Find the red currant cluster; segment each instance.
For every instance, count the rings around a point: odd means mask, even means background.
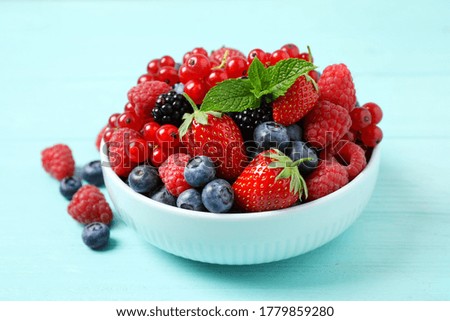
[[[172,86],[179,82],[178,69],[177,71],[175,60],[170,56],[166,55],[158,59],[154,59],[149,62],[147,66],[147,73],[140,76],[138,80],[138,84],[148,81],[155,80],[163,81]]]
[[[108,124],[103,133],[103,138],[105,142],[109,142],[115,130],[119,128],[128,128],[140,133],[142,137],[130,139],[128,146],[128,154],[132,162],[139,163],[150,161],[153,165],[158,166],[164,162],[170,154],[177,152],[180,145],[180,141],[177,127],[170,124],[161,125],[153,120],[153,118],[142,119],[136,116],[135,112],[131,103],[126,103],[123,114],[115,113],[109,117]]]
[[[346,135],[353,135],[353,137],[348,137],[351,141],[360,140],[365,146],[370,147],[374,147],[382,140],[383,136],[383,131],[376,125],[382,120],[383,114],[382,109],[376,104],[372,102],[369,102],[358,108],[355,108],[351,111],[350,116],[352,120],[351,130]]]
[[[155,80],[163,81],[172,86],[179,82],[184,83],[184,90],[192,99],[197,104],[201,104],[205,96],[209,89],[218,83],[227,79],[243,77],[247,76],[247,71],[250,64],[256,56],[267,67],[275,65],[278,61],[290,58],[296,58],[314,62],[311,54],[307,52],[300,52],[299,48],[294,44],[286,44],[279,49],[272,52],[266,52],[261,49],[257,48],[250,51],[247,56],[238,50],[224,47],[214,51],[210,55],[203,47],[197,47],[185,53],[181,65],[177,65],[171,56],[164,56],[159,59],[154,59],[149,62],[147,66],[147,73],[139,77],[138,84],[148,81]],[[309,74],[317,82],[320,75],[314,69]]]

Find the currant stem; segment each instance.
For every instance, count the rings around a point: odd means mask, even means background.
[[[224,68],[229,54],[229,50],[227,49],[224,54],[221,61],[220,65],[216,66],[210,69],[215,70],[216,70]]]
[[[194,101],[190,98],[188,94],[184,93],[183,94],[183,95],[190,104],[192,107],[194,111],[195,112],[200,110],[198,108]]]

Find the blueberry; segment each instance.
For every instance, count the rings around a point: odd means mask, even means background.
[[[207,184],[202,191],[202,201],[204,205],[210,212],[217,213],[223,213],[228,212],[231,208],[233,204],[234,200],[234,192],[230,184],[226,180],[222,179],[215,179]]]
[[[311,158],[313,159],[300,163],[299,168],[300,174],[306,175],[312,172],[318,165],[318,160],[317,153],[313,149],[308,147],[305,142],[299,141],[293,141],[289,150],[288,156],[294,161],[303,158]]]
[[[177,94],[183,94],[184,90],[184,84],[182,83],[177,83],[174,85],[174,89]]]
[[[176,206],[176,197],[169,193],[165,186],[164,186],[160,189],[157,192],[151,196],[151,199],[155,200],[155,201],[163,203],[168,205],[175,206]]]
[[[215,178],[216,170],[213,162],[210,157],[204,156],[197,156],[190,159],[186,165],[184,172],[184,176],[187,183],[193,187],[199,187],[203,186]]]
[[[101,165],[101,163],[98,159],[97,161],[93,161],[85,165],[82,169],[82,178],[87,182],[90,184],[100,187],[104,186],[104,180]]]
[[[157,189],[161,184],[161,180],[158,174],[158,172],[154,167],[147,165],[141,165],[134,168],[131,172],[128,177],[128,183],[131,188],[135,191],[139,193],[151,193]]]
[[[300,141],[302,138],[302,130],[300,126],[296,124],[293,124],[287,127],[286,127],[288,135],[290,141]]]
[[[277,148],[283,151],[289,143],[289,138],[286,127],[273,121],[269,121],[261,124],[256,127],[254,133],[254,140],[259,147],[265,150],[272,148]]]
[[[82,234],[82,239],[85,244],[92,249],[98,249],[102,248],[106,246],[109,240],[110,236],[110,229],[106,224],[98,222],[94,222],[89,224],[84,227]]]
[[[204,211],[206,210],[202,202],[202,200],[201,193],[195,189],[188,189],[180,194],[177,199],[176,205],[180,208],[198,211]]]
[[[60,192],[67,200],[71,200],[73,196],[78,190],[80,187],[81,189],[82,183],[81,178],[76,176],[71,176],[73,177],[67,177],[62,180],[61,179],[59,190],[60,188]]]

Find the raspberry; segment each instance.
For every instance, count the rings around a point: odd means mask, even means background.
[[[41,153],[41,157],[42,163],[44,170],[59,181],[66,177],[73,176],[75,169],[75,162],[73,158],[72,153],[70,149],[67,145],[63,144],[57,144],[53,146],[45,149]]]
[[[350,72],[345,64],[336,64],[328,66],[324,69],[322,74],[319,79],[318,84],[320,95],[320,99],[327,100],[335,104],[337,104],[345,108],[350,112],[355,107],[356,101],[356,94],[352,77]]]
[[[227,50],[228,50],[227,62],[230,58],[237,57],[239,57],[246,58],[246,57],[241,51],[231,48],[222,47],[222,48],[216,50],[211,53],[209,57],[210,59],[211,60],[216,61],[220,63],[222,60]]]
[[[343,166],[336,161],[323,161],[319,166],[306,180],[306,184],[308,189],[308,200],[314,200],[320,198],[333,192],[337,190],[347,184],[349,180],[347,171]]]
[[[108,148],[110,165],[114,172],[119,176],[123,177],[127,177],[130,172],[137,164],[131,161],[129,155],[128,148],[130,141],[138,138],[142,138],[140,134],[132,129],[126,128],[119,128],[114,131],[110,139],[107,144]]]
[[[101,130],[98,134],[96,138],[95,145],[98,151],[100,151],[100,147],[101,141],[103,138],[104,134],[108,128],[108,126],[106,126],[101,129]]]
[[[95,222],[101,222],[105,224],[109,224],[113,217],[112,211],[104,196],[98,188],[92,185],[84,185],[74,195],[68,206],[68,213],[77,221],[83,224],[89,224]]]
[[[128,93],[128,98],[131,104],[135,105],[135,111],[138,116],[142,118],[145,118],[153,116],[151,112],[154,106],[159,95],[168,92],[173,88],[165,82],[157,81],[147,81],[131,88]]]
[[[159,172],[161,179],[165,185],[167,190],[173,195],[177,197],[180,193],[192,187],[186,182],[184,175],[184,170],[186,165],[191,158],[189,155],[181,153],[176,153],[169,156],[165,162],[159,167]]]
[[[311,146],[319,148],[324,148],[329,145],[333,145],[339,141],[349,130],[351,125],[351,119],[349,113],[345,108],[327,101],[320,101],[305,118],[304,127],[304,136]]]
[[[344,167],[347,171],[349,180],[351,180],[354,178],[366,167],[367,163],[365,155],[365,151],[361,147],[354,143],[350,142],[344,142],[335,149],[336,153],[335,157],[339,157],[344,165]]]

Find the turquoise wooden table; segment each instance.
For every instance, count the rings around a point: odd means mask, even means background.
[[[425,5],[409,1],[306,1],[235,1],[63,2],[0,2],[0,174],[0,300],[450,300],[450,125],[450,1],[430,1]],[[200,45],[210,50],[225,44],[247,52],[256,47],[272,51],[289,42],[311,46],[317,65],[322,69],[330,63],[345,62],[353,72],[359,102],[376,101],[385,110],[385,117],[381,125],[385,133],[379,179],[372,198],[360,219],[338,238],[317,250],[289,260],[254,266],[225,266],[205,264],[182,259],[158,250],[145,242],[120,221],[114,223],[110,248],[100,252],[90,251],[81,241],[81,228],[66,213],[67,202],[59,195],[58,184],[41,169],[40,150],[61,141],[72,147],[78,165],[98,158],[93,140],[109,114],[122,109],[126,101],[126,93],[151,59],[170,54],[180,59],[184,52]]]

